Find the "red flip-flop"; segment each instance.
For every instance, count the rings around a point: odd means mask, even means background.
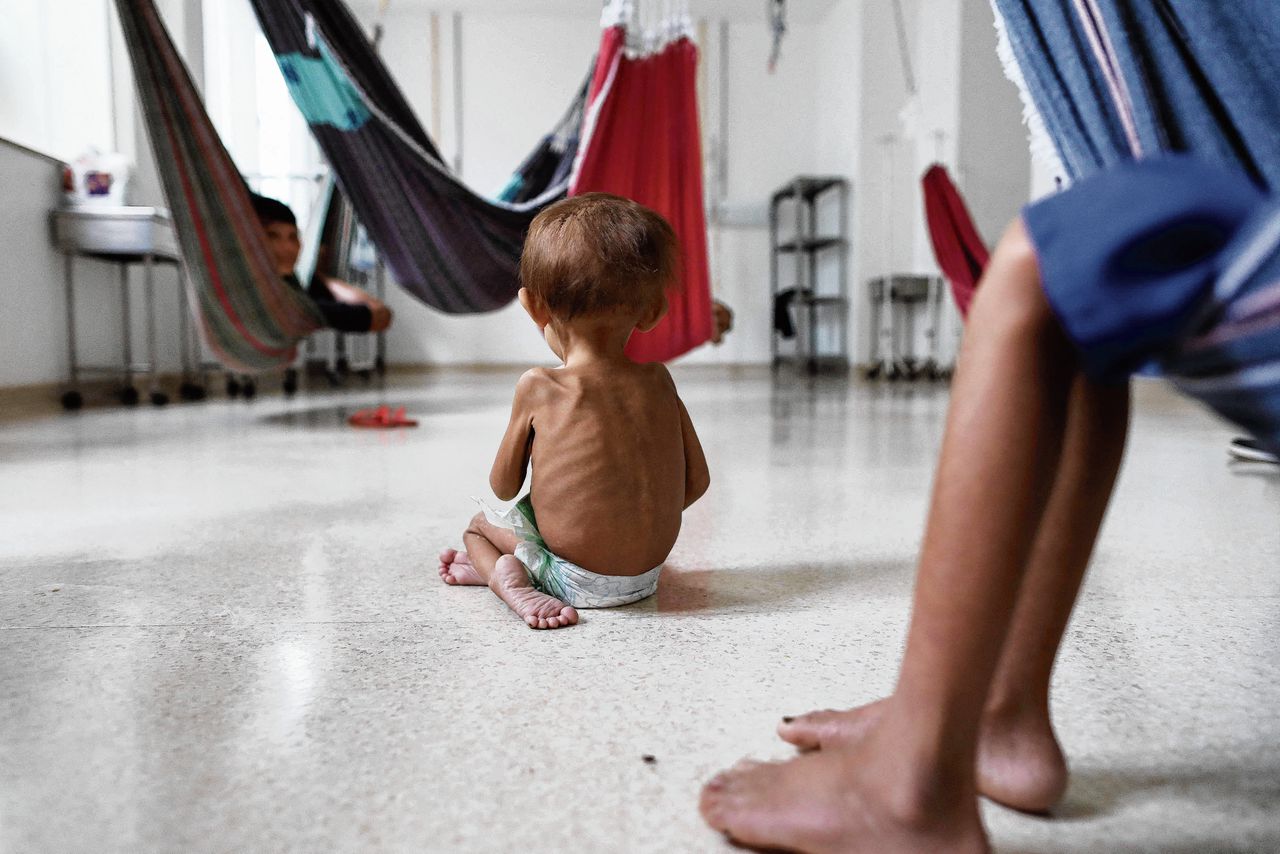
[[[400,407],[392,411],[389,406],[383,405],[373,409],[366,409],[357,411],[348,418],[348,422],[351,426],[359,428],[387,429],[401,427],[418,427],[418,421],[406,417],[406,407]]]

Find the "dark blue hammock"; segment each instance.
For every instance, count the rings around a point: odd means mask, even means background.
[[[398,283],[431,307],[450,313],[470,313],[497,309],[512,301],[518,289],[517,264],[528,224],[544,206],[566,195],[586,85],[557,127],[518,171],[518,185],[507,188],[511,201],[488,199],[473,192],[452,174],[353,16],[339,0],[250,0],[291,92],[341,186]]]

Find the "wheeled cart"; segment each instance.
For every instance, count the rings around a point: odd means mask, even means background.
[[[54,245],[65,255],[64,271],[69,379],[61,404],[70,411],[82,406],[81,376],[96,374],[120,377],[118,396],[123,405],[137,405],[140,395],[134,384],[135,375],[143,375],[150,401],[158,406],[168,403],[168,396],[158,385],[155,303],[155,269],[158,264],[174,268],[181,299],[182,398],[199,400],[205,393],[197,371],[199,358],[183,280],[182,262],[168,212],[156,207],[92,207],[56,209],[51,215]],[[121,344],[122,360],[120,366],[80,364],[77,342],[75,307],[75,259],[90,258],[114,264],[118,267],[122,316]],[[143,291],[146,332],[146,357],[142,362],[135,359],[132,331],[132,306],[128,268],[140,264],[144,268]]]
[[[870,308],[871,357],[863,372],[868,379],[884,378],[891,381],[926,379],[935,380],[946,379],[951,375],[952,366],[941,361],[940,344],[945,283],[940,277],[906,274],[870,278],[867,284]],[[928,317],[925,333],[928,343],[928,354],[922,359],[916,353],[916,314],[918,310]],[[887,349],[882,343],[887,338]]]

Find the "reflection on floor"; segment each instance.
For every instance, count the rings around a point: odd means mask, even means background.
[[[763,373],[687,369],[676,374],[712,461],[713,491],[691,511],[657,598],[628,608],[586,614],[580,627],[546,634],[529,631],[483,590],[443,587],[432,557],[458,537],[485,482],[516,374],[451,372],[397,379],[389,390],[60,415],[4,424],[0,439],[0,851],[184,850],[713,851],[725,845],[701,825],[693,805],[700,782],[743,755],[788,756],[771,731],[779,714],[870,700],[891,687],[908,613],[914,556],[945,410],[945,391],[771,379]],[[1057,716],[1077,774],[1059,819],[1048,823],[992,808],[986,814],[1001,851],[1259,851],[1280,849],[1280,482],[1274,469],[1227,464],[1229,430],[1159,390],[1143,390],[1128,467],[1057,676]],[[346,413],[382,401],[407,405],[418,430],[364,433],[344,426]]]

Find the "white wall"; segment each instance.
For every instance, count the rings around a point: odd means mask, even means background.
[[[4,0],[4,20],[0,36],[0,136],[63,160],[73,159],[91,145],[111,151],[115,144],[112,120],[109,42],[103,35],[107,29],[107,4],[98,0]]]
[[[1031,161],[1016,88],[1005,76],[996,53],[996,33],[991,9],[986,2],[967,2],[964,7],[961,25],[959,139],[956,180],[967,201],[976,224],[988,244],[993,246],[1005,227],[1030,197],[1032,176]]]
[[[880,0],[842,0],[827,14],[822,73],[823,103],[828,106],[818,125],[824,168],[850,175],[854,183],[854,247],[851,273],[853,344],[855,359],[867,358],[872,340],[866,280],[891,273],[938,274],[924,219],[920,177],[934,161],[946,164],[975,209],[975,217],[990,239],[1028,197],[1030,166],[1016,89],[1004,77],[994,53],[995,37],[988,0],[905,0],[902,4],[907,40],[905,63],[891,3]],[[947,299],[940,341],[944,360],[955,346],[959,321]],[[917,353],[925,346],[922,317],[917,324]],[[908,73],[915,82],[915,95],[909,90]]]
[[[702,103],[704,145],[708,146],[720,123],[718,86],[726,85],[727,121],[723,151],[724,186],[717,186],[714,156],[705,171],[704,184],[709,200],[720,205],[721,224],[710,224],[709,249],[714,295],[735,310],[735,329],[719,347],[704,346],[683,359],[690,364],[762,364],[768,362],[772,321],[769,284],[768,201],[773,192],[799,174],[811,174],[820,169],[816,128],[824,107],[817,96],[820,68],[822,29],[819,24],[793,23],[788,30],[780,59],[773,74],[766,67],[772,39],[762,21],[730,21],[727,27],[728,80],[720,82],[721,46],[719,22],[708,22],[702,59],[708,79],[707,94]]]
[[[57,160],[0,142],[0,184],[5,194],[5,225],[0,228],[0,257],[5,258],[4,273],[0,277],[0,305],[5,306],[0,316],[0,385],[9,386],[50,382],[60,378],[66,370],[63,283],[61,256],[53,249],[49,236],[49,210],[58,203],[61,165]]]
[[[48,212],[60,202],[60,160],[71,159],[90,145],[127,154],[136,162],[128,193],[132,204],[164,205],[142,122],[137,120],[132,76],[115,16],[106,3],[6,1],[6,26],[0,29],[0,62],[16,64],[4,68],[5,75],[26,73],[22,85],[0,86],[1,137],[27,137],[36,153],[0,143],[0,181],[6,204],[0,239],[5,265],[0,275],[0,297],[6,310],[0,314],[0,387],[61,382],[68,376],[62,256],[51,247]],[[121,326],[119,271],[112,265],[80,259],[75,262],[80,362],[120,364]],[[158,353],[161,370],[176,370],[180,362],[178,338],[178,290],[170,267],[157,272]],[[194,0],[160,0],[159,7],[180,48],[199,67],[198,3]],[[135,349],[142,343],[141,270],[129,274],[134,301]]]

